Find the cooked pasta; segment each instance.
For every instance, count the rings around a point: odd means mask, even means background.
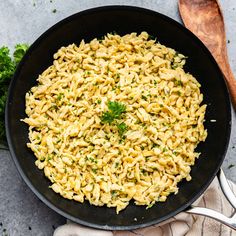
[[[151,39],[145,31],[140,34],[132,33],[123,36],[108,34],[102,40],[94,39],[87,44],[82,40],[79,46],[72,44],[66,47],[62,47],[54,56],[54,63],[37,78],[38,84],[26,94],[26,110],[27,117],[23,121],[29,125],[29,141],[27,145],[33,152],[37,159],[35,163],[38,168],[44,170],[45,176],[52,182],[51,189],[65,198],[83,203],[86,199],[92,204],[98,206],[116,207],[117,213],[126,207],[133,198],[136,205],[145,205],[150,208],[156,201],[164,202],[171,193],[178,194],[178,182],[184,179],[191,181],[190,171],[199,155],[195,150],[199,142],[206,140],[207,132],[203,126],[206,105],[202,105],[203,95],[200,91],[200,83],[190,74],[185,72],[183,68],[186,58],[181,54]],[[118,112],[117,107],[123,109]]]

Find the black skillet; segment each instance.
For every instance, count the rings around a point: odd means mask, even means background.
[[[24,180],[34,193],[48,206],[65,217],[75,222],[92,227],[104,229],[119,230],[133,229],[150,225],[161,222],[188,208],[206,189],[217,174],[224,159],[228,145],[231,127],[231,112],[229,95],[221,72],[215,61],[205,46],[191,32],[175,21],[159,13],[149,10],[135,7],[123,6],[107,6],[84,11],[71,16],[61,21],[45,32],[30,48],[20,64],[11,83],[6,109],[6,125],[7,137],[10,151],[17,168]],[[53,63],[53,55],[60,47],[73,43],[79,44],[82,39],[88,41],[96,37],[100,38],[107,33],[114,31],[121,35],[132,32],[138,33],[145,31],[157,38],[160,43],[175,49],[188,57],[185,70],[195,76],[202,85],[201,90],[204,96],[204,102],[207,106],[205,126],[208,131],[208,136],[205,142],[200,144],[197,149],[201,153],[200,157],[192,168],[191,174],[192,178],[191,182],[183,181],[179,184],[179,193],[168,197],[167,201],[163,203],[158,203],[148,210],[141,206],[136,206],[132,203],[117,215],[113,208],[91,206],[87,201],[82,204],[62,198],[59,194],[54,193],[49,187],[50,183],[42,171],[35,166],[35,158],[33,154],[26,146],[28,139],[28,126],[19,120],[25,117],[25,94],[33,86],[37,84],[36,80],[39,74]],[[213,124],[212,120],[217,120]]]

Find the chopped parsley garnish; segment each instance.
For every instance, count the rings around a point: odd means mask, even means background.
[[[147,171],[143,169],[141,169],[141,173],[145,176],[147,176]]]
[[[141,98],[145,100],[146,101],[147,101],[147,97],[144,95],[142,95]]]
[[[117,32],[116,31],[112,31],[111,33],[110,31],[110,34],[115,35],[117,35]]]
[[[91,75],[91,72],[87,70],[84,72],[85,76],[87,76]]]
[[[174,83],[176,86],[181,86],[182,87],[183,86],[183,82],[180,80],[175,80]]]
[[[157,38],[155,36],[151,35],[149,35],[148,38],[148,40],[155,40],[155,42]]]
[[[64,94],[63,93],[59,93],[57,97],[57,100],[60,101],[64,96]]]
[[[117,193],[115,190],[112,190],[111,193],[112,197],[115,197]]]
[[[160,146],[155,143],[153,143],[152,146],[152,148],[158,147]]]
[[[118,72],[116,75],[115,73],[115,78],[120,78],[120,74]]]
[[[149,204],[146,208],[147,209],[151,208],[152,206],[153,208],[154,203]]]
[[[98,41],[101,43],[105,38],[105,36],[100,37],[102,38],[98,38]]]
[[[108,111],[104,112],[103,113],[101,117],[101,123],[103,124],[107,124],[111,125],[112,123],[116,126],[118,130],[119,136],[123,139],[125,138],[124,134],[127,130],[127,125],[123,122],[120,123],[116,120],[122,119],[122,114],[126,112],[126,106],[123,104],[119,102],[114,101],[109,101],[108,104]]]
[[[116,83],[120,81],[120,74],[118,73],[117,72],[114,76],[114,80]]]
[[[109,101],[108,103],[108,107],[109,111],[103,112],[101,119],[101,121],[104,125],[106,123],[110,124],[116,119],[120,119],[122,114],[122,113],[126,112],[126,106],[124,104],[114,101]]]
[[[123,139],[124,135],[124,134],[127,130],[127,125],[123,122],[119,124],[117,124],[118,132],[121,138],[122,137]]]
[[[96,164],[98,163],[98,161],[92,157],[88,156],[86,156],[85,159],[85,161],[89,161]]]
[[[228,167],[228,169],[230,169],[234,167],[236,165],[230,164]]]
[[[168,150],[165,146],[163,149],[163,152],[169,151]]]

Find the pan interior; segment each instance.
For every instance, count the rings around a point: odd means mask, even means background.
[[[231,122],[230,103],[226,86],[222,74],[209,52],[198,39],[178,23],[158,13],[140,8],[115,6],[98,8],[85,11],[72,16],[60,22],[43,34],[31,47],[18,68],[10,87],[6,116],[7,137],[12,156],[23,178],[40,199],[57,212],[76,222],[93,227],[107,229],[131,229],[146,226],[160,222],[176,214],[191,204],[207,187],[217,172],[224,158],[229,139]],[[202,86],[201,91],[204,96],[204,103],[208,105],[207,109],[205,125],[208,131],[208,136],[205,142],[200,144],[197,150],[202,153],[191,170],[192,182],[182,181],[179,185],[179,193],[168,197],[167,201],[163,203],[158,203],[149,209],[131,204],[117,215],[114,209],[92,206],[87,201],[83,204],[65,199],[48,188],[50,182],[34,164],[35,158],[33,154],[26,146],[28,139],[28,126],[21,121],[25,116],[25,93],[36,84],[37,76],[53,63],[53,54],[62,46],[66,46],[72,43],[78,44],[83,39],[87,41],[113,31],[121,35],[128,33],[145,31],[157,38],[159,42],[180,52],[188,57],[185,69],[196,77]],[[213,124],[210,120],[217,120]]]

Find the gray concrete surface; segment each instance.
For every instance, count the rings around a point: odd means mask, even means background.
[[[167,15],[181,23],[177,8],[177,0],[132,0],[128,1],[122,0],[54,0],[0,0],[0,45],[6,45],[12,48],[16,43],[23,42],[31,43],[35,40],[48,28],[65,17],[82,10],[98,6],[107,5],[131,5],[143,7],[155,10]],[[50,236],[53,232],[53,228],[65,222],[64,218],[55,213],[46,206],[33,194],[20,177],[11,159],[8,151],[0,150],[0,235],[23,236]],[[236,50],[236,0],[220,0],[225,18],[225,23],[227,32],[228,48],[230,63],[236,76],[236,64],[235,60]],[[235,114],[233,111],[233,126],[231,138],[227,156],[224,162],[223,167],[228,178],[236,182],[236,163],[235,159],[236,153],[236,129]],[[233,165],[235,166],[228,168]]]

